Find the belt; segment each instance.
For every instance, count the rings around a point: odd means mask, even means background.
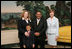
[[[55,35],[55,33],[47,33],[50,35]]]

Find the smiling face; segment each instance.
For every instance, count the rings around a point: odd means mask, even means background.
[[[50,15],[51,19],[54,15],[54,12],[51,12]]]
[[[37,12],[36,15],[37,19],[40,19],[42,16],[41,12]]]
[[[27,19],[27,18],[30,19],[30,12],[26,10],[24,10],[21,16],[22,18]]]
[[[26,26],[26,30],[29,31],[31,30],[31,28],[28,24],[28,26]]]
[[[54,10],[50,10],[50,17],[53,18],[54,14]]]
[[[28,18],[28,12],[26,12],[25,11],[24,16],[25,19]]]

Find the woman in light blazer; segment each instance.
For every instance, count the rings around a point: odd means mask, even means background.
[[[56,48],[57,44],[57,40],[59,36],[59,23],[58,19],[54,16],[54,10],[50,10],[50,16],[47,20],[47,31],[46,32],[48,40],[48,44],[49,44],[51,48]]]

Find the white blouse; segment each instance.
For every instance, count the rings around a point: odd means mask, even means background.
[[[21,19],[26,21],[26,23],[29,23],[27,18],[26,20],[23,18]],[[30,21],[31,23],[31,20]]]
[[[59,23],[58,19],[54,16],[52,19],[50,18],[47,19],[47,28],[48,26],[46,33],[49,34],[47,33],[56,34],[56,36],[59,36]]]

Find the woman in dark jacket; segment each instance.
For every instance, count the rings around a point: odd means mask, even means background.
[[[24,41],[23,38],[25,38],[25,33],[27,24],[30,24],[31,23],[30,19],[30,15],[28,11],[26,9],[22,14],[21,18],[22,19],[18,20],[18,36],[20,43],[20,48],[23,48],[24,43],[22,42]]]

